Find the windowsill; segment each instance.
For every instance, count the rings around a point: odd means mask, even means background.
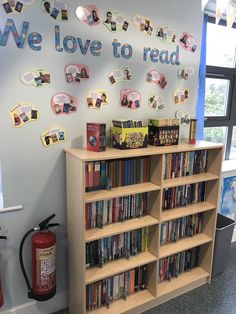
[[[236,171],[236,160],[224,160],[222,164],[222,173],[230,172],[235,171]]]

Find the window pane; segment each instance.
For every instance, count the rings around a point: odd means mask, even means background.
[[[204,113],[205,117],[216,116],[224,116],[226,115],[228,99],[229,83],[231,82],[228,80],[224,79],[206,78],[206,82],[205,103],[205,111]]]
[[[233,131],[231,144],[230,159],[236,159],[236,127],[233,127]]]
[[[204,140],[212,142],[224,144],[226,143],[227,135],[227,127],[206,127],[208,128],[204,128]]]
[[[235,67],[235,59],[236,37],[236,29],[229,28],[211,23],[208,23],[207,28],[207,65],[226,67],[231,67],[231,68]]]

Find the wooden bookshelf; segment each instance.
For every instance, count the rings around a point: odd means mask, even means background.
[[[150,146],[144,149],[126,150],[121,150],[109,148],[104,152],[98,153],[92,152],[85,149],[66,149],[67,184],[67,208],[69,255],[69,301],[71,314],[86,314],[86,285],[108,278],[143,265],[149,265],[147,289],[136,292],[125,299],[120,299],[111,303],[109,308],[102,307],[89,312],[96,314],[138,314],[202,285],[211,282],[211,274],[219,191],[221,167],[223,152],[223,145],[215,144],[201,141],[194,145],[187,144],[165,147],[156,147]],[[150,156],[151,164],[150,178],[149,182],[114,188],[110,190],[102,190],[90,192],[85,192],[85,162],[120,159]],[[101,267],[86,268],[86,243],[92,241],[139,229],[150,226],[150,247],[148,252],[142,252],[127,259],[119,259],[106,263]],[[148,215],[106,225],[102,228],[97,228],[85,230],[85,207],[87,203],[136,194],[149,192]],[[164,154],[195,151],[208,150],[207,171],[204,173],[163,180],[164,166]],[[181,239],[176,242],[160,246],[160,225],[165,222],[203,212],[203,221],[202,232],[191,237]],[[199,266],[168,281],[158,282],[159,261],[163,258],[199,246],[200,246]],[[163,189],[201,182],[206,182],[206,196],[204,201],[189,205],[168,210],[162,210]]]

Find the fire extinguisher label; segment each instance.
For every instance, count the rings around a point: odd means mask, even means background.
[[[43,292],[55,287],[56,283],[56,249],[55,245],[53,246],[48,248],[40,249],[36,249],[36,253],[37,273],[36,280],[37,290]]]

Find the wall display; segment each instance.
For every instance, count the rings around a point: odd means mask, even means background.
[[[29,122],[35,121],[38,120],[39,116],[39,113],[37,109],[35,109],[33,105],[28,103],[19,103],[18,105],[11,109],[11,110],[9,113],[12,120],[13,126],[17,128],[22,126]]]
[[[179,121],[181,125],[185,126],[189,126],[190,122],[190,117],[189,113],[184,111],[178,111],[180,110],[176,111],[175,116]]]
[[[162,89],[164,89],[165,88],[167,84],[167,80],[164,74],[159,73],[157,70],[152,70],[147,73],[147,79],[146,77],[147,82],[151,83],[155,83],[156,84]]]
[[[161,95],[160,97],[157,93],[151,93],[148,98],[148,103],[150,107],[158,111],[164,109],[165,105],[164,103],[165,103],[164,99]]]
[[[183,68],[180,68],[178,72],[178,79],[188,80],[190,76],[192,76],[194,72],[194,69],[191,67],[187,67]]]
[[[112,85],[121,82],[126,81],[130,81],[132,77],[131,71],[129,67],[127,66],[123,66],[125,67],[120,67],[112,70],[108,75],[108,79],[109,81]]]
[[[88,80],[90,76],[90,70],[88,65],[80,64],[69,64],[65,66],[65,78],[67,83],[80,83],[81,81]]]
[[[174,44],[176,43],[176,35],[175,33],[170,27],[166,26],[162,26],[158,27],[156,36],[163,42]]]
[[[67,114],[75,113],[77,110],[78,105],[78,101],[77,97],[75,97],[67,93],[63,92],[62,92],[54,95],[51,100],[51,104],[52,110],[55,114],[60,115],[64,114],[69,115]]]
[[[185,49],[187,51],[195,52],[197,48],[197,43],[194,37],[188,33],[186,32],[184,32],[181,37],[179,41],[179,42],[183,49]]]
[[[89,109],[99,109],[103,107],[103,106],[108,104],[109,102],[109,97],[106,90],[91,90],[93,91],[89,91],[87,97],[87,104]]]
[[[133,18],[133,22],[137,29],[142,32],[148,35],[151,35],[154,28],[154,24],[151,19],[144,17],[141,15],[137,15]]]
[[[221,209],[220,211],[222,215],[224,215],[234,220],[236,220],[236,176],[232,176],[230,177],[226,177],[223,179],[222,186],[222,192]]]
[[[20,75],[20,79],[22,83],[28,86],[42,87],[43,86],[51,83],[51,75],[44,69],[36,69],[34,70],[25,72]]]
[[[67,21],[68,19],[68,9],[67,5],[64,0],[42,0],[42,9],[44,13],[50,15],[53,19],[58,20]]]
[[[41,138],[42,144],[46,147],[52,146],[52,145],[60,143],[66,141],[67,135],[66,137],[66,132],[63,128],[59,127],[49,127],[46,131],[41,134]]]
[[[32,4],[36,1],[34,0],[19,0],[21,1],[13,0],[3,0],[3,4],[2,4],[4,9],[7,14],[10,13],[14,12],[21,13],[23,10],[23,8]]]
[[[120,93],[120,105],[125,108],[134,109],[140,108],[141,100],[141,95],[138,91],[130,89],[122,89]]]
[[[89,5],[85,6],[78,6],[75,13],[77,17],[81,22],[89,25],[92,26],[98,25],[100,22],[100,15],[98,9],[99,8],[95,5]]]
[[[118,31],[127,31],[128,27],[129,27],[129,23],[126,19],[124,15],[123,16],[120,12],[108,11],[107,10],[104,22],[104,24],[109,30],[113,32]]]
[[[179,89],[175,90],[173,95],[174,101],[175,104],[179,104],[184,103],[189,99],[189,90],[187,89]]]

